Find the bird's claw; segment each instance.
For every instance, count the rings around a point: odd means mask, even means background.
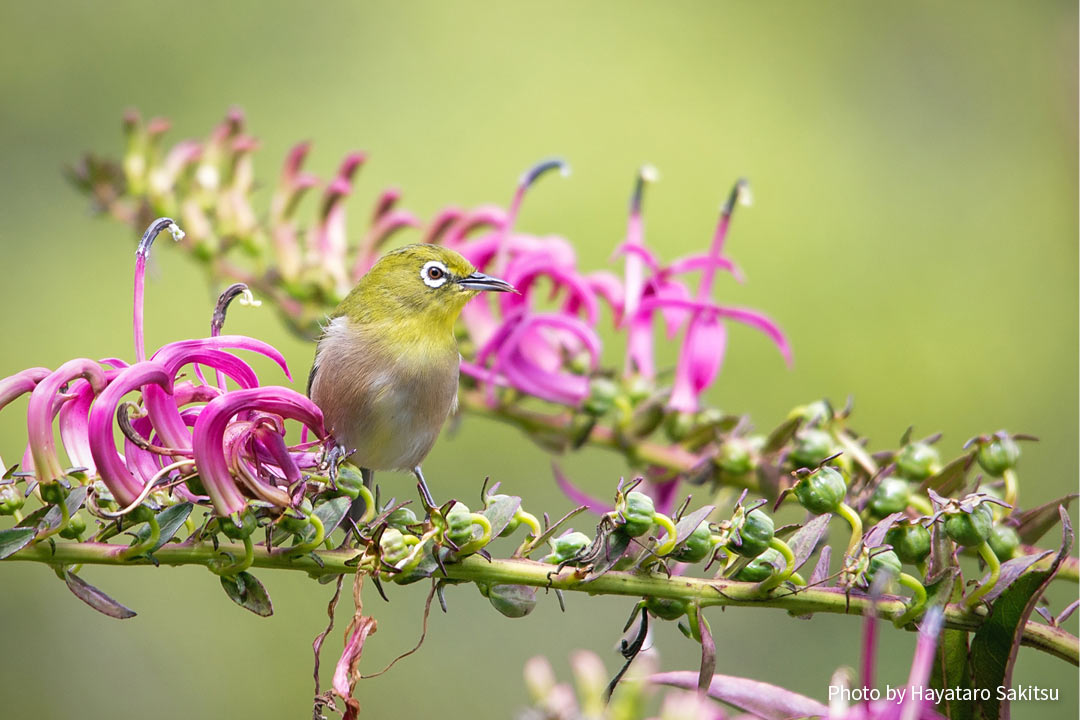
[[[348,454],[344,445],[339,442],[331,447],[327,453],[324,461],[327,466],[327,472],[331,487],[336,490],[337,488],[336,482],[338,466],[344,461]]]

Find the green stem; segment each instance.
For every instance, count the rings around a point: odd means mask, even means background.
[[[460,556],[471,554],[484,547],[491,539],[492,527],[487,517],[479,513],[470,513],[470,520],[472,524],[480,526],[482,530],[481,536],[466,543],[460,547],[457,553]]]
[[[921,582],[909,574],[901,572],[898,577],[898,581],[901,585],[913,591],[913,599],[907,610],[894,620],[897,627],[903,627],[920,615],[927,601],[927,594],[925,588]]]
[[[662,557],[668,554],[674,549],[677,538],[677,530],[672,520],[662,513],[654,512],[654,523],[662,528],[666,533],[666,539],[664,543],[660,545],[655,552],[657,556]]]
[[[983,596],[991,590],[997,583],[1000,573],[1000,563],[996,555],[992,550],[987,542],[983,541],[977,548],[979,554],[987,565],[989,569],[989,575],[985,581],[964,601],[965,607],[970,608],[976,607]]]
[[[511,584],[639,598],[647,596],[696,601],[703,606],[749,606],[779,608],[796,614],[825,613],[860,615],[872,611],[882,618],[893,618],[905,609],[904,599],[886,595],[875,604],[868,596],[848,594],[837,588],[808,588],[797,592],[762,595],[756,584],[719,579],[701,579],[683,576],[670,578],[662,574],[641,574],[613,571],[587,581],[570,567],[553,576],[551,564],[517,559],[487,559],[471,556],[446,565],[448,579],[493,584]],[[218,552],[208,545],[167,544],[155,551],[153,560],[145,556],[123,560],[117,557],[115,544],[60,542],[50,549],[48,542],[25,547],[0,562],[27,561],[48,564],[151,565],[154,560],[164,565],[212,565],[218,561]],[[279,553],[271,553],[260,545],[254,548],[253,567],[298,570],[314,575],[354,573],[356,569],[345,563],[358,555],[356,549],[318,552],[321,565],[309,556],[294,557]],[[1028,621],[1023,630],[1021,643],[1078,665],[1080,661],[1080,645],[1076,637],[1059,628]],[[977,629],[985,619],[987,613],[981,609],[969,609],[960,604],[948,604],[945,609],[945,621],[948,628],[970,631]],[[223,550],[238,553],[244,548],[235,544],[221,544]]]
[[[228,577],[235,577],[235,576],[251,567],[254,561],[254,546],[253,542],[249,536],[243,538],[243,557],[239,560],[223,567],[216,568],[212,566],[210,567],[211,571],[218,575]]]
[[[150,529],[150,534],[146,540],[142,542],[124,549],[118,556],[122,559],[128,559],[140,555],[151,550],[158,542],[160,538],[160,528],[159,523],[155,514],[150,513],[147,522]]]
[[[837,509],[837,514],[844,518],[851,526],[851,536],[846,553],[847,556],[854,556],[862,540],[862,523],[857,513],[849,506],[845,503],[841,502]]]
[[[1015,471],[1011,468],[1005,470],[1003,474],[1004,485],[1003,500],[1011,507],[1005,508],[1001,508],[1003,518],[1011,514],[1016,506],[1018,491],[1018,483]]]
[[[786,566],[783,571],[776,573],[761,584],[762,589],[768,591],[776,587],[789,578],[790,578],[795,569],[796,560],[792,551],[786,542],[774,536],[768,546],[778,551],[785,559]]]
[[[287,554],[294,555],[302,555],[317,549],[322,545],[325,537],[325,528],[320,518],[316,514],[312,513],[307,516],[309,521],[316,528],[316,534],[312,541],[301,543],[289,549]]]

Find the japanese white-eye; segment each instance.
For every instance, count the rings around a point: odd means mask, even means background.
[[[318,345],[308,384],[309,397],[322,409],[327,429],[336,445],[331,454],[331,468],[342,454],[360,469],[369,486],[375,470],[403,470],[415,473],[426,505],[433,506],[420,466],[434,444],[445,420],[456,409],[460,358],[454,332],[455,322],[466,303],[482,291],[514,291],[510,283],[479,273],[461,254],[440,246],[420,244],[400,248],[383,256],[361,279],[330,316]]]

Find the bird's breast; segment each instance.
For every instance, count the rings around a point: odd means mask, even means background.
[[[459,356],[452,337],[445,342],[437,342],[421,335],[410,337],[399,332],[394,336],[349,326],[344,317],[333,320],[319,345],[311,393],[312,399],[323,411],[328,430],[349,450],[354,450],[353,462],[373,470],[410,469],[420,464],[433,445],[444,422],[456,405],[459,365]]]

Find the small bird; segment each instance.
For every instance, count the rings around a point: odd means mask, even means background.
[[[323,412],[326,427],[335,443],[328,458],[332,473],[343,456],[360,469],[366,485],[372,486],[374,470],[410,470],[417,478],[422,498],[428,509],[435,507],[421,470],[421,464],[433,446],[445,420],[456,410],[460,357],[454,333],[455,322],[467,302],[482,291],[517,292],[508,282],[480,273],[461,255],[442,246],[419,244],[399,248],[381,257],[332,313],[320,339],[308,383],[308,395]],[[350,514],[355,518],[363,508],[354,506]]]

